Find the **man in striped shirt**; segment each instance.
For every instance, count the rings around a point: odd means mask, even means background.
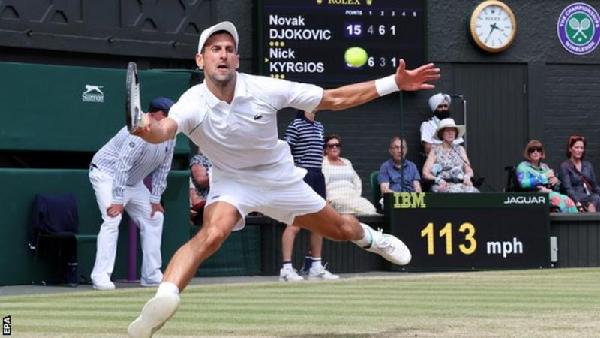
[[[324,140],[324,128],[322,124],[315,120],[315,112],[309,111],[298,111],[297,115],[287,128],[285,135],[285,139],[289,145],[296,166],[308,170],[303,180],[318,194],[326,200],[325,180],[322,171]],[[304,267],[302,273],[306,275],[307,279],[338,279],[339,276],[332,274],[322,265],[321,256],[323,241],[323,236],[311,231],[310,238],[310,264]],[[279,281],[299,281],[303,279],[292,266],[292,256],[294,240],[300,228],[289,224],[282,234],[282,253],[283,265],[280,271]]]
[[[158,285],[162,279],[161,264],[161,241],[164,210],[160,203],[162,194],[166,187],[166,180],[171,164],[176,140],[172,139],[156,144],[149,143],[138,137],[130,134],[125,126],[117,134],[94,155],[90,168],[89,178],[94,190],[103,221],[98,236],[95,264],[91,276],[95,290],[110,290],[116,287],[110,279],[115,261],[119,227],[123,211],[126,210],[131,218],[139,225],[143,257],[140,283],[144,286]],[[166,117],[173,103],[170,99],[159,97],[151,101],[148,116],[157,122]],[[144,178],[151,175],[151,191],[144,185]]]

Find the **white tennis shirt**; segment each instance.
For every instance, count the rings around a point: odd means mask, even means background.
[[[213,180],[224,179],[233,179],[258,186],[285,184],[302,179],[306,171],[295,167],[288,144],[278,138],[277,111],[287,107],[310,111],[317,107],[323,97],[323,88],[314,85],[298,83],[266,77],[238,73],[233,101],[229,104],[220,100],[212,94],[204,83],[195,86],[186,91],[172,107],[168,116],[177,123],[178,130],[190,138],[213,163]]]

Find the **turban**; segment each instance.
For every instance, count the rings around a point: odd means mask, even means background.
[[[449,106],[451,102],[451,98],[448,94],[439,93],[430,97],[429,101],[428,101],[430,108],[432,112],[435,111],[438,106],[444,102],[446,102]]]

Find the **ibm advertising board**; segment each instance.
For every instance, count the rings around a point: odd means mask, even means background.
[[[413,258],[410,264],[402,268],[408,270],[447,270],[466,269],[537,268],[550,266],[549,229],[549,205],[547,195],[534,193],[454,193],[389,193],[384,196],[384,212],[389,230],[403,240],[411,250]]]

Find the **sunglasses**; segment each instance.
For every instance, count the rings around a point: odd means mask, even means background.
[[[328,149],[329,148],[335,148],[333,147],[341,148],[341,143],[331,143],[333,144],[328,144],[326,145]]]
[[[543,151],[544,150],[540,147],[532,147],[528,149],[528,153],[530,154],[537,151],[537,152],[542,153]]]

